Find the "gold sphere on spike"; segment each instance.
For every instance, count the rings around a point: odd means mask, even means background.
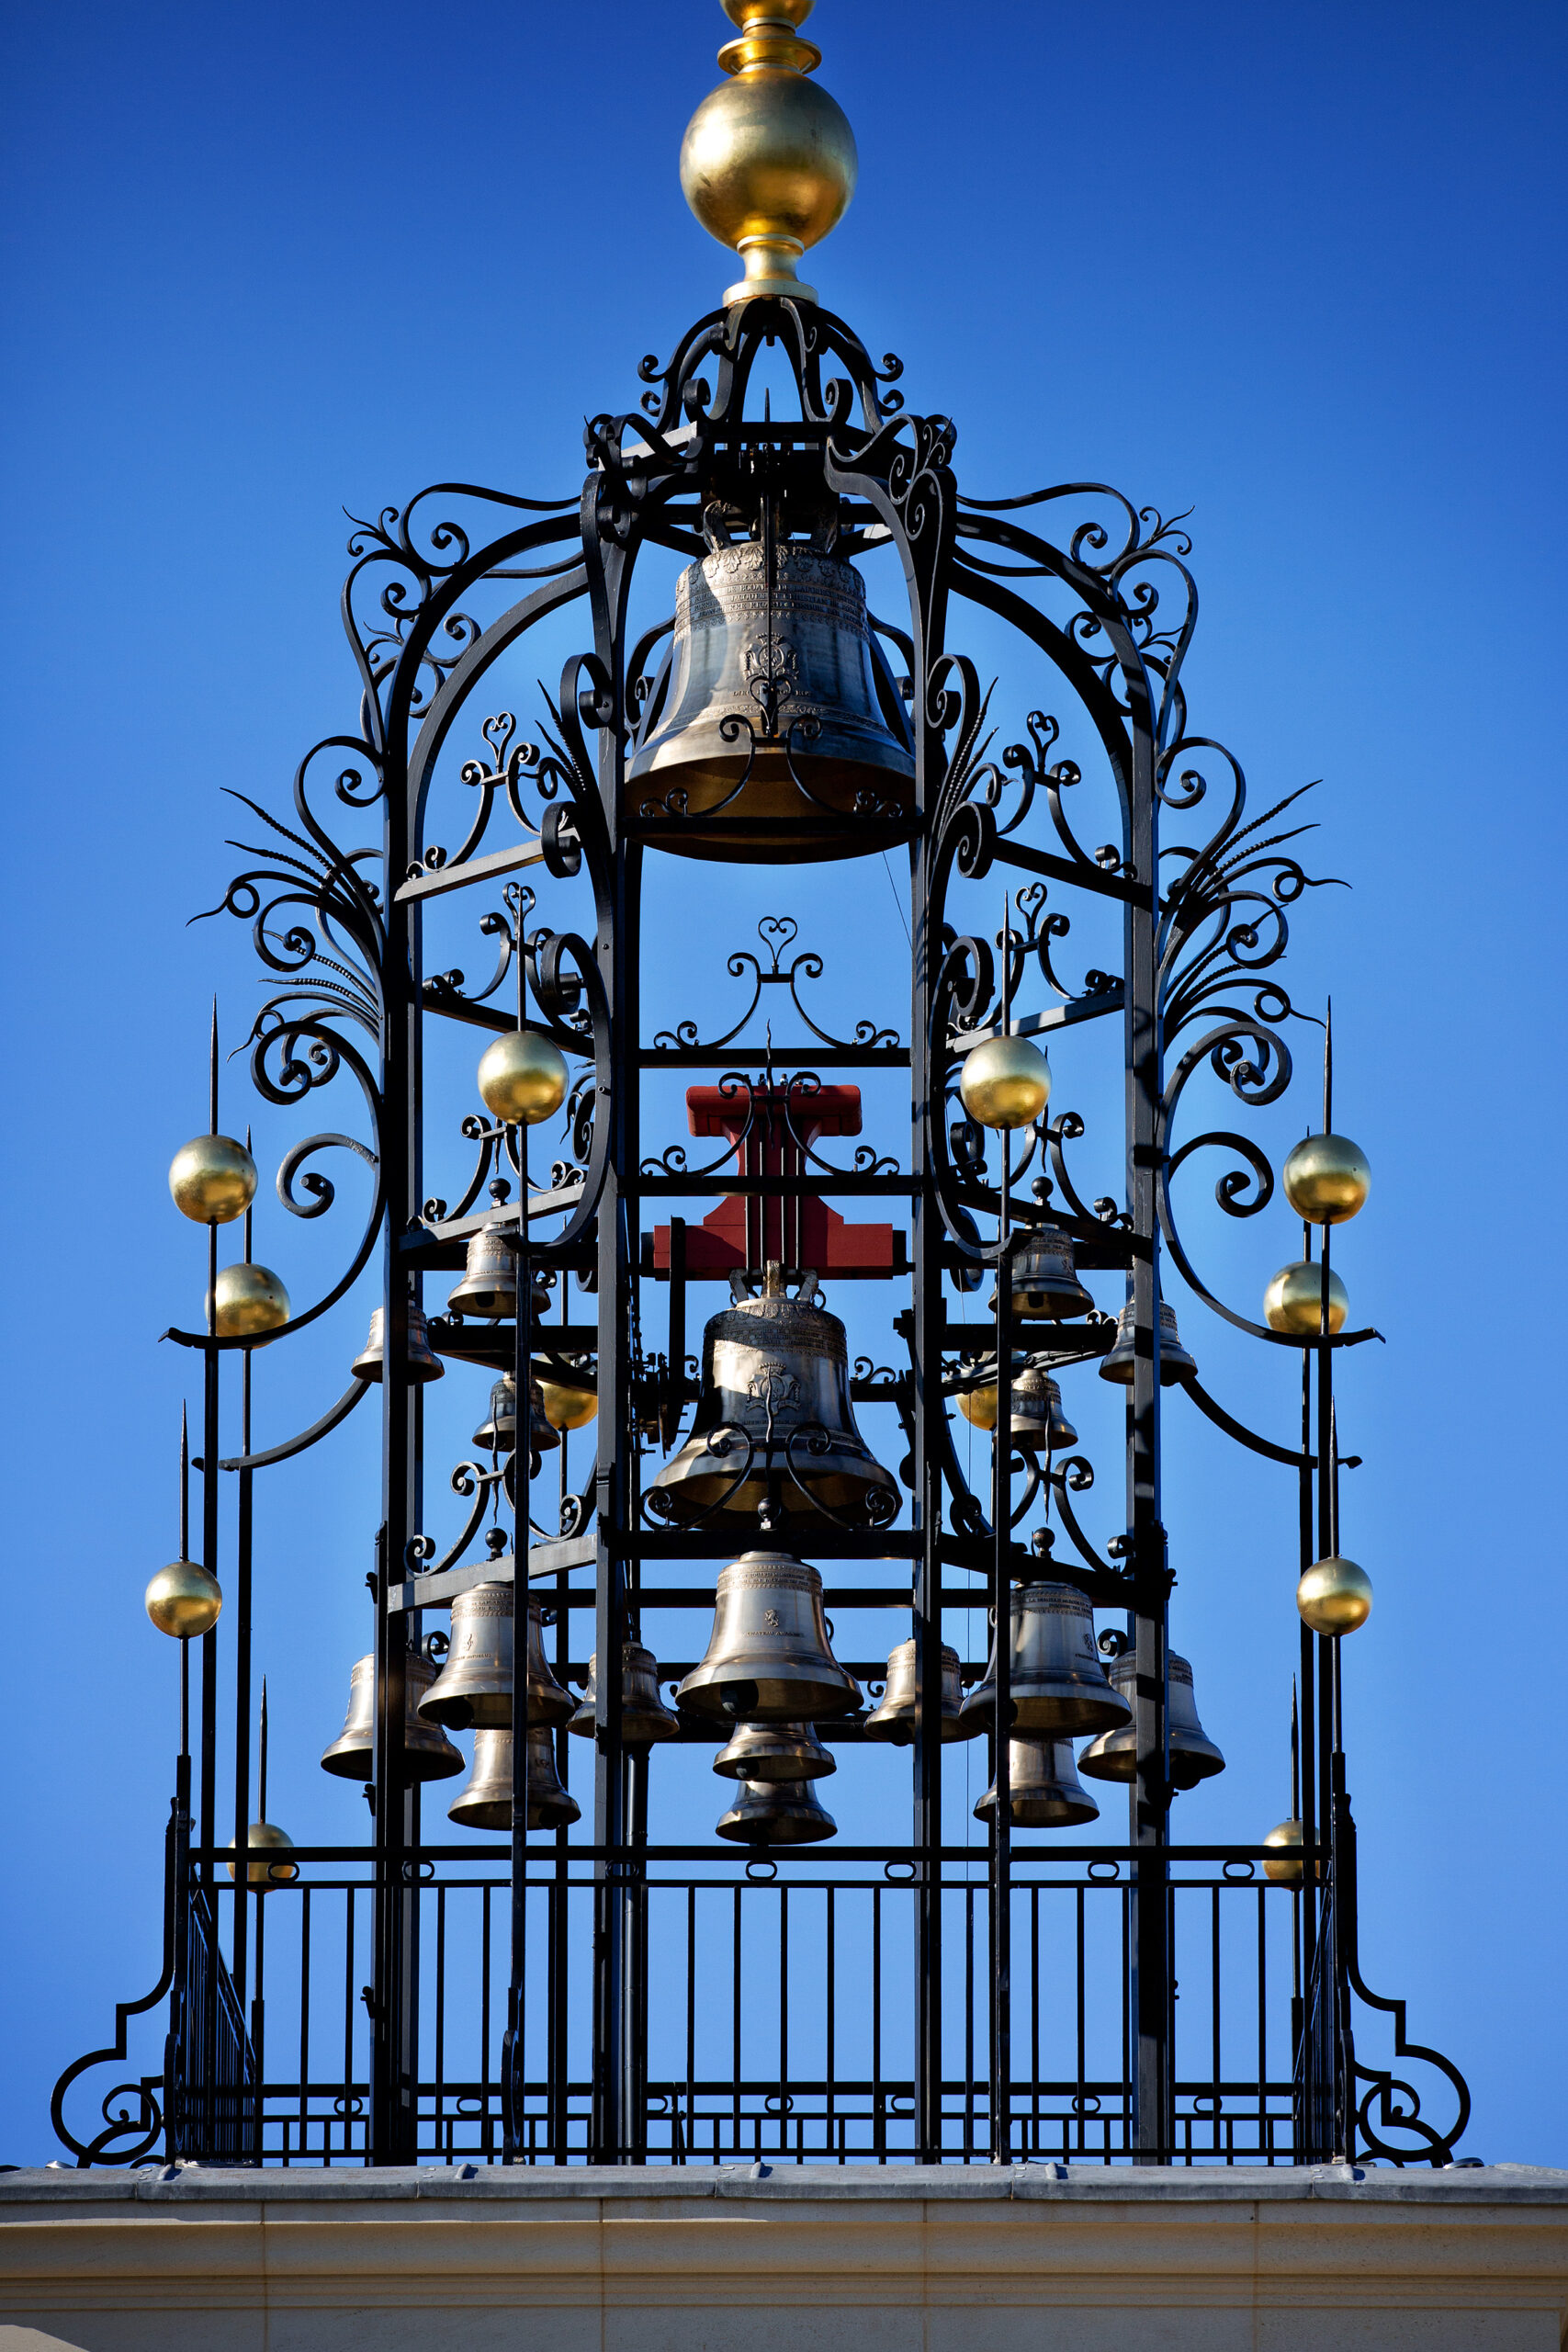
[[[1030,1125],[1045,1108],[1051,1093],[1051,1075],[1045,1057],[1026,1038],[1015,1035],[996,1036],[973,1049],[964,1058],[960,1083],[961,1099],[968,1114],[985,1127],[1011,1131]]]
[[[510,1124],[535,1125],[554,1114],[565,1099],[570,1077],[565,1058],[549,1039],[531,1030],[517,1030],[499,1035],[481,1057],[478,1072],[479,1091],[492,1115]]]
[[[219,1337],[254,1337],[276,1331],[288,1322],[291,1311],[288,1295],[280,1278],[269,1269],[258,1264],[242,1262],[224,1267],[217,1274],[213,1301],[213,1327]]]
[[[795,266],[803,252],[824,238],[840,220],[854,192],[859,163],[853,133],[842,110],[826,90],[807,78],[820,62],[820,51],[796,35],[813,0],[723,0],[742,36],[719,51],[719,63],[730,79],[703,100],[687,126],[681,154],[681,186],[695,216],[716,239],[741,254],[745,277],[726,290],[729,306],[758,295],[816,302],[816,290],[799,280]]]
[[[1268,1880],[1275,1883],[1299,1886],[1303,1881],[1303,1866],[1299,1855],[1303,1842],[1303,1825],[1299,1818],[1292,1817],[1280,1823],[1267,1834],[1263,1841],[1265,1848],[1275,1850],[1280,1858],[1265,1860],[1265,1874]],[[1295,1859],[1290,1859],[1293,1849]]]
[[[1307,1137],[1294,1147],[1284,1162],[1280,1181],[1289,1204],[1304,1221],[1315,1225],[1336,1225],[1357,1216],[1368,1197],[1371,1181],[1370,1166],[1359,1147],[1348,1137],[1329,1133]]]
[[[243,1215],[256,1194],[258,1178],[254,1160],[245,1146],[230,1136],[209,1134],[195,1137],[177,1151],[169,1170],[169,1188],[175,1205],[191,1221],[212,1225],[231,1222]]]
[[[594,1419],[598,1410],[596,1395],[592,1390],[566,1385],[540,1378],[536,1383],[547,1421],[553,1430],[570,1431],[582,1428]]]
[[[296,1882],[300,1874],[299,1863],[280,1859],[292,1851],[293,1841],[285,1831],[268,1822],[251,1823],[246,1838],[252,1858],[247,1863],[246,1875],[249,1885],[265,1889]],[[236,1864],[232,1859],[227,1865],[231,1880],[236,1876]],[[231,1840],[228,1850],[232,1856],[235,1847]]]
[[[1372,1583],[1366,1571],[1354,1562],[1336,1555],[1317,1562],[1302,1576],[1297,1588],[1297,1605],[1300,1615],[1310,1629],[1321,1634],[1337,1636],[1356,1631],[1366,1622],[1372,1606]]]
[[[1281,1268],[1269,1283],[1264,1299],[1264,1317],[1271,1330],[1300,1338],[1319,1337],[1323,1320],[1324,1271],[1320,1261],[1301,1261]],[[1330,1269],[1327,1277],[1327,1329],[1335,1335],[1344,1327],[1348,1312],[1348,1294],[1337,1272]]]
[[[994,1379],[990,1384],[961,1391],[958,1397],[959,1408],[964,1419],[976,1428],[985,1431],[994,1431],[998,1426],[998,1391]]]
[[[221,1610],[222,1595],[219,1581],[204,1566],[182,1559],[162,1567],[147,1584],[144,1599],[147,1614],[157,1629],[174,1638],[187,1640],[204,1635],[216,1623]]]

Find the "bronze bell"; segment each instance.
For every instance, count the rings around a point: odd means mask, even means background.
[[[1077,1443],[1077,1432],[1064,1413],[1059,1383],[1042,1369],[1029,1366],[1016,1374],[1011,1385],[1010,1428],[1014,1445],[1027,1451],[1048,1450],[1056,1452]]]
[[[626,768],[626,815],[632,823],[651,822],[658,844],[687,855],[752,862],[801,862],[879,850],[906,836],[913,806],[914,759],[880,708],[863,582],[852,563],[797,541],[770,538],[716,548],[679,575],[668,690]],[[711,816],[716,820],[702,831],[683,829],[681,818]]]
[[[810,1524],[817,1498],[833,1513],[884,1523],[896,1513],[899,1494],[895,1480],[874,1459],[857,1430],[851,1403],[844,1325],[818,1302],[816,1274],[801,1271],[795,1297],[787,1295],[784,1267],[769,1264],[760,1295],[750,1295],[755,1274],[732,1274],[732,1305],[710,1319],[705,1330],[701,1391],[691,1434],[651,1483],[667,1516],[687,1524],[710,1512],[719,1527],[741,1520],[755,1525],[759,1508],[768,1499],[770,1458],[779,1509],[786,1524]]]
[[[1196,1372],[1195,1361],[1179,1339],[1174,1309],[1163,1300],[1160,1305],[1160,1385],[1170,1385]],[[1131,1386],[1135,1363],[1133,1306],[1130,1302],[1119,1311],[1114,1343],[1099,1365],[1100,1377]]]
[[[741,1723],[712,1768],[720,1776],[758,1784],[791,1782],[825,1778],[837,1770],[836,1758],[818,1739],[812,1724],[801,1722],[779,1724]]]
[[[860,1687],[832,1657],[818,1572],[789,1554],[754,1551],[721,1570],[716,1582],[715,1616],[705,1656],[678,1687],[677,1705],[696,1714],[775,1724],[840,1718],[859,1709]]]
[[[464,1758],[439,1725],[420,1718],[419,1704],[435,1679],[436,1668],[422,1655],[410,1653],[404,1663],[405,1694],[404,1747],[406,1774],[410,1781],[446,1779],[463,1770]],[[352,1670],[350,1698],[344,1730],[321,1758],[321,1769],[335,1776],[368,1782],[374,1773],[375,1716],[375,1657],[369,1654],[356,1661]]]
[[[1168,1690],[1168,1767],[1171,1787],[1184,1792],[1224,1770],[1224,1757],[1204,1733],[1196,1711],[1192,1671],[1188,1660],[1169,1651]],[[1135,1726],[1130,1723],[1103,1735],[1082,1752],[1079,1768],[1089,1776],[1105,1781],[1129,1782],[1134,1778],[1136,1760]],[[1135,1677],[1135,1661],[1130,1650],[1113,1660],[1111,1669],[1111,1685],[1132,1704]]]
[[[423,1720],[458,1729],[512,1727],[514,1647],[513,1588],[510,1583],[481,1583],[452,1600],[450,1648],[437,1680],[420,1704]],[[530,1724],[547,1728],[565,1722],[573,1711],[574,1700],[555,1679],[545,1658],[541,1610],[534,1605],[527,1608],[527,1705]]]
[[[1019,1250],[1012,1262],[1011,1312],[1016,1318],[1060,1320],[1090,1313],[1095,1303],[1077,1274],[1073,1241],[1069,1235],[1054,1227],[1036,1232]],[[994,1313],[997,1298],[994,1290],[988,1305]]]
[[[468,1780],[448,1808],[448,1817],[464,1827],[507,1831],[513,1828],[513,1735],[510,1730],[491,1727],[476,1730],[474,1759]],[[527,1828],[552,1829],[573,1824],[581,1818],[581,1808],[559,1781],[551,1733],[543,1726],[528,1731],[526,1745]]]
[[[514,1449],[516,1430],[515,1382],[513,1374],[502,1374],[491,1388],[488,1416],[472,1436],[475,1446],[492,1453],[509,1452]],[[538,1381],[530,1381],[530,1434],[533,1450],[537,1453],[559,1447],[559,1434],[547,1419]]]
[[[1099,1806],[1077,1778],[1072,1743],[1069,1739],[1014,1738],[1009,1741],[1010,1815],[1014,1826],[1054,1827],[1085,1824],[1099,1817]],[[997,1795],[994,1782],[973,1807],[975,1818],[989,1821],[996,1812]]]
[[[629,1641],[623,1645],[621,1736],[623,1747],[641,1747],[679,1737],[679,1718],[660,1700],[658,1663],[651,1650]],[[566,1726],[570,1733],[592,1738],[595,1736],[596,1682],[596,1655],[590,1654],[588,1678],[584,1694]]]
[[[919,1706],[916,1680],[916,1646],[913,1637],[895,1646],[888,1656],[886,1694],[865,1722],[864,1729],[867,1739],[908,1747],[915,1740]],[[942,1649],[941,1737],[943,1744],[974,1736],[982,1727],[977,1721],[965,1721],[963,1715],[960,1660],[955,1650],[944,1645]]]
[[[807,1781],[740,1782],[736,1802],[715,1825],[717,1836],[739,1842],[784,1845],[819,1841],[836,1834],[837,1824],[817,1799],[814,1782]]]
[[[444,1377],[445,1365],[429,1347],[426,1317],[421,1308],[410,1301],[408,1311],[408,1370],[411,1382],[421,1385]],[[373,1309],[367,1343],[350,1369],[355,1377],[378,1383],[382,1381],[384,1354],[383,1342],[384,1307]]]
[[[483,1319],[515,1317],[518,1298],[515,1255],[502,1238],[501,1227],[493,1222],[482,1226],[467,1242],[465,1274],[447,1297],[449,1310]]]
[[[1096,1645],[1091,1605],[1074,1587],[1059,1582],[1039,1582],[1014,1590],[1011,1597],[1010,1694],[1014,1712],[1012,1731],[1057,1738],[1113,1729],[1131,1718],[1129,1703],[1107,1681]],[[996,1643],[994,1634],[985,1679],[964,1698],[964,1715],[972,1723],[990,1728],[995,1712]]]

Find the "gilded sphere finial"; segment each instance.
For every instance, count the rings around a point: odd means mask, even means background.
[[[725,292],[728,306],[762,295],[815,302],[817,291],[798,279],[795,265],[803,252],[825,237],[842,216],[854,191],[859,163],[852,130],[840,107],[825,89],[807,78],[820,62],[820,51],[798,37],[797,28],[810,13],[813,0],[723,0],[741,36],[719,51],[719,62],[730,79],[705,97],[688,123],[681,155],[682,187],[694,212],[713,236],[741,254],[746,276]]]
[[[291,1310],[288,1294],[279,1276],[264,1265],[242,1261],[219,1270],[213,1297],[213,1329],[220,1337],[255,1337],[276,1331],[289,1321]]]
[[[1299,1613],[1311,1631],[1326,1635],[1340,1635],[1356,1631],[1366,1622],[1372,1607],[1372,1584],[1365,1570],[1353,1561],[1337,1555],[1316,1561],[1301,1577],[1296,1592]]]
[[[1010,1035],[995,1036],[971,1050],[964,1061],[959,1091],[965,1111],[979,1124],[992,1129],[1018,1129],[1031,1125],[1045,1108],[1051,1091],[1051,1074],[1044,1056],[1025,1037]]]
[[[292,1853],[293,1840],[278,1826],[264,1821],[249,1824],[247,1841],[251,1856],[245,1871],[249,1885],[263,1889],[296,1882],[299,1876],[299,1864],[285,1858]],[[236,1876],[236,1863],[231,1858],[227,1865],[231,1880]],[[231,1840],[228,1850],[232,1858],[235,1845]]]
[[[552,1429],[570,1432],[584,1427],[595,1418],[598,1408],[597,1396],[593,1390],[571,1386],[540,1378],[536,1384],[545,1418]]]
[[[1269,1283],[1264,1299],[1264,1318],[1271,1330],[1299,1338],[1319,1337],[1323,1324],[1324,1270],[1320,1261],[1297,1261],[1280,1269]],[[1348,1313],[1348,1293],[1337,1273],[1329,1268],[1326,1278],[1327,1329],[1332,1336],[1343,1328]]]
[[[1304,1221],[1315,1225],[1336,1225],[1354,1217],[1364,1204],[1370,1190],[1371,1170],[1363,1152],[1347,1136],[1327,1133],[1308,1136],[1295,1146],[1286,1159],[1281,1172],[1282,1186],[1290,1204]]]
[[[156,1573],[146,1587],[144,1600],[148,1616],[157,1629],[175,1639],[186,1640],[202,1636],[217,1623],[223,1600],[219,1581],[204,1566],[184,1559],[167,1565]]]
[[[481,1057],[478,1071],[479,1091],[492,1115],[510,1124],[536,1124],[552,1115],[565,1099],[570,1075],[565,1058],[548,1038],[530,1030],[516,1030],[500,1035]]]
[[[177,1152],[169,1169],[169,1188],[176,1207],[192,1221],[212,1225],[234,1221],[249,1207],[257,1189],[257,1171],[254,1159],[243,1144],[230,1136],[208,1133],[191,1139]]]
[[[1295,1816],[1277,1824],[1267,1835],[1263,1842],[1266,1848],[1272,1849],[1280,1857],[1265,1860],[1265,1876],[1270,1883],[1292,1885],[1301,1885],[1304,1875],[1300,1851],[1304,1842],[1302,1821]]]

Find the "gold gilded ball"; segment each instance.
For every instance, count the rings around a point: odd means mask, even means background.
[[[1280,1849],[1280,1859],[1265,1860],[1265,1873],[1268,1880],[1279,1884],[1300,1885],[1303,1878],[1303,1867],[1298,1852],[1304,1843],[1302,1821],[1293,1817],[1280,1823],[1267,1834],[1262,1843],[1267,1849]],[[1292,1849],[1296,1849],[1298,1858],[1293,1860],[1286,1858]]]
[[[584,1427],[596,1417],[597,1398],[595,1392],[541,1379],[535,1384],[546,1419],[554,1430],[570,1431]]]
[[[201,1565],[182,1559],[162,1567],[147,1584],[144,1599],[147,1614],[157,1629],[174,1638],[186,1640],[202,1636],[216,1623],[222,1605],[222,1593],[217,1578]]]
[[[1320,1336],[1323,1317],[1324,1271],[1320,1261],[1295,1261],[1280,1270],[1269,1283],[1264,1299],[1264,1317],[1270,1329],[1297,1337]],[[1336,1334],[1344,1327],[1348,1312],[1348,1294],[1337,1274],[1330,1269],[1327,1277],[1327,1325],[1330,1334]]]
[[[176,1154],[169,1169],[169,1188],[176,1207],[192,1221],[212,1225],[231,1222],[243,1215],[255,1195],[258,1179],[255,1164],[249,1150],[234,1138],[220,1135],[202,1135],[186,1143]]]
[[[1015,1130],[1031,1125],[1045,1108],[1051,1093],[1051,1074],[1044,1056],[1026,1037],[997,1036],[972,1050],[964,1059],[960,1084],[961,1098],[970,1116],[987,1128]]]
[[[1365,1204],[1370,1190],[1371,1171],[1364,1155],[1350,1138],[1330,1133],[1310,1136],[1296,1145],[1287,1157],[1281,1173],[1282,1188],[1291,1205],[1305,1221],[1314,1225],[1334,1225],[1352,1219]]]
[[[1366,1622],[1372,1607],[1372,1588],[1370,1577],[1359,1565],[1348,1559],[1333,1556],[1318,1561],[1303,1575],[1297,1588],[1298,1612],[1310,1629],[1323,1635],[1340,1635],[1356,1631]]]
[[[785,241],[797,251],[816,245],[840,220],[855,189],[859,159],[852,128],[840,107],[824,88],[796,71],[752,67],[715,89],[697,107],[683,136],[680,167],[682,192],[698,220],[721,243],[739,249],[747,240]]]
[[[277,1859],[292,1851],[292,1839],[280,1828],[265,1821],[249,1825],[247,1842],[252,1857],[247,1865],[246,1877],[250,1885],[265,1888],[297,1881],[299,1875],[299,1863]],[[231,1880],[236,1876],[236,1863],[231,1859],[227,1866]],[[232,1856],[235,1847],[231,1840],[228,1850]]]
[[[565,1058],[549,1039],[531,1030],[511,1031],[498,1037],[482,1056],[478,1071],[479,1091],[492,1115],[509,1124],[536,1124],[554,1114],[565,1099],[570,1077]]]
[[[222,1337],[251,1337],[276,1331],[289,1321],[291,1309],[288,1295],[280,1278],[267,1267],[253,1263],[236,1263],[220,1270],[215,1282],[213,1323],[216,1335]]]
[[[998,1425],[998,1397],[997,1385],[993,1383],[959,1393],[958,1403],[961,1413],[975,1427],[986,1431],[994,1431]]]

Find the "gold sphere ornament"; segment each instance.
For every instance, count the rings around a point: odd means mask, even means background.
[[[174,1638],[187,1640],[204,1635],[216,1623],[222,1606],[221,1589],[217,1578],[203,1566],[181,1559],[160,1569],[149,1582],[143,1597],[148,1616],[158,1630]]]
[[[1265,1875],[1271,1883],[1297,1886],[1303,1883],[1303,1865],[1299,1854],[1303,1843],[1303,1824],[1299,1818],[1292,1817],[1280,1823],[1268,1833],[1263,1841],[1264,1847],[1278,1854],[1279,1858],[1265,1860]],[[1293,1849],[1295,1859],[1291,1859]]]
[[[858,171],[857,148],[848,119],[825,89],[807,78],[820,62],[820,51],[797,36],[797,28],[810,13],[814,0],[723,0],[742,37],[720,50],[718,62],[731,79],[709,94],[691,119],[682,144],[682,188],[695,216],[716,239],[740,254],[746,276],[725,292],[728,306],[761,295],[816,302],[816,291],[795,274],[799,257],[834,229],[853,195]]]
[[[254,1337],[277,1331],[290,1320],[291,1306],[287,1288],[276,1272],[260,1264],[243,1262],[224,1267],[218,1272],[213,1296],[213,1328],[217,1337]]]
[[[959,1090],[965,1111],[980,1125],[996,1130],[1014,1130],[1030,1125],[1044,1110],[1051,1093],[1051,1073],[1044,1055],[1025,1037],[1000,1035],[974,1048],[964,1058]]]
[[[564,1057],[547,1038],[532,1030],[517,1030],[498,1036],[480,1059],[478,1071],[479,1091],[492,1115],[509,1124],[535,1125],[554,1114],[565,1099],[570,1076]]]
[[[1288,1203],[1305,1222],[1328,1227],[1347,1221],[1358,1214],[1369,1197],[1371,1169],[1360,1148],[1348,1137],[1327,1133],[1307,1137],[1294,1147],[1282,1165],[1281,1181]]]
[[[279,1859],[292,1851],[293,1840],[280,1827],[264,1821],[250,1824],[246,1840],[252,1857],[247,1863],[246,1875],[249,1885],[265,1889],[296,1882],[299,1876],[299,1863]],[[227,1865],[231,1880],[236,1876],[236,1863],[231,1859]],[[228,1851],[234,1854],[234,1841],[231,1841]]]
[[[169,1170],[169,1188],[176,1208],[191,1221],[211,1225],[231,1222],[244,1214],[256,1193],[258,1179],[254,1159],[243,1144],[227,1136],[209,1134],[195,1137],[177,1151]]]
[[[1320,1336],[1323,1323],[1324,1270],[1320,1261],[1301,1260],[1280,1269],[1269,1284],[1264,1296],[1264,1318],[1271,1330],[1303,1339]],[[1340,1332],[1349,1314],[1348,1294],[1337,1272],[1330,1269],[1327,1274],[1327,1329],[1331,1335]]]
[[[1300,1578],[1296,1596],[1299,1613],[1311,1631],[1325,1635],[1337,1636],[1357,1631],[1366,1622],[1372,1607],[1372,1584],[1365,1570],[1350,1560],[1335,1555],[1315,1562]]]
[[[535,1383],[547,1421],[557,1430],[571,1431],[584,1427],[595,1418],[597,1411],[597,1396],[593,1391],[555,1383],[541,1378]]]
[[[998,1415],[998,1394],[997,1385],[994,1382],[960,1392],[958,1401],[961,1413],[973,1426],[984,1431],[992,1432],[997,1429]]]

